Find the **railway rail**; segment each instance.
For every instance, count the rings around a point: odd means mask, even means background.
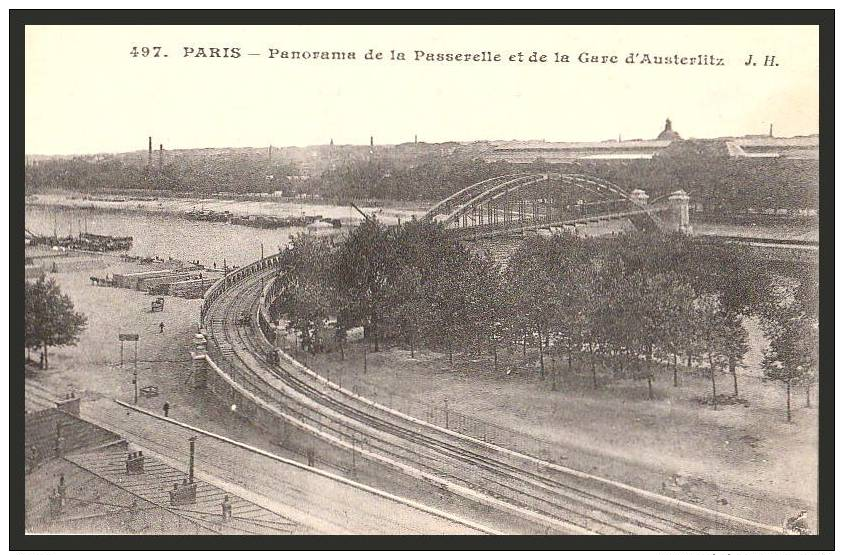
[[[252,395],[272,405],[287,417],[316,429],[367,458],[418,470],[429,480],[453,491],[467,492],[524,523],[527,529],[572,534],[741,534],[779,533],[778,529],[593,476],[515,452],[413,418],[360,397],[320,377],[282,353],[277,362],[266,355],[274,348],[262,331],[262,306],[264,286],[279,264],[261,264],[260,268],[242,268],[240,278],[230,280],[207,297],[203,310],[208,336],[208,353],[223,372]],[[248,325],[237,325],[241,314],[255,315]]]

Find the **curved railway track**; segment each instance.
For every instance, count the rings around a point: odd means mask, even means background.
[[[209,354],[219,367],[242,387],[289,417],[312,426],[346,444],[357,445],[361,454],[372,453],[423,472],[446,486],[455,484],[496,501],[499,509],[509,510],[514,517],[529,522],[532,528],[560,533],[635,534],[740,534],[773,532],[768,527],[636,490],[524,456],[405,416],[356,397],[338,387],[327,385],[283,358],[276,366],[265,357],[272,347],[255,322],[248,326],[237,325],[242,313],[257,314],[263,280],[276,270],[258,271],[227,288],[208,309]]]

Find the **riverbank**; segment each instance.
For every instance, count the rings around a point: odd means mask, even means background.
[[[327,199],[291,199],[287,197],[233,195],[186,197],[151,196],[99,195],[84,195],[77,192],[55,191],[26,197],[25,206],[75,209],[109,213],[133,212],[150,214],[183,216],[193,211],[203,210],[223,213],[227,211],[238,216],[274,216],[278,217],[319,216],[338,219],[345,225],[356,225],[365,218],[349,204],[340,204]],[[423,215],[432,203],[373,201],[356,204],[368,216],[374,216],[388,224],[404,221]]]

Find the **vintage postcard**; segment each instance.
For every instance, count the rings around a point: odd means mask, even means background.
[[[785,25],[146,25],[41,25],[35,17],[24,29],[23,159],[12,160],[20,171],[25,234],[23,297],[24,431],[21,446],[25,535],[335,535],[818,536],[824,516],[819,499],[819,418],[826,366],[820,354],[820,22]]]

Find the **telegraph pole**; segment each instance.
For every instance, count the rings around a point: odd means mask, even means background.
[[[195,442],[198,436],[193,436],[189,438],[189,483],[193,485],[194,479],[194,470],[195,448]]]
[[[137,405],[138,403],[138,373],[137,364],[138,360],[137,355],[137,348],[138,342],[136,339],[135,344],[135,348],[134,369],[133,373],[134,393],[134,404]]]

